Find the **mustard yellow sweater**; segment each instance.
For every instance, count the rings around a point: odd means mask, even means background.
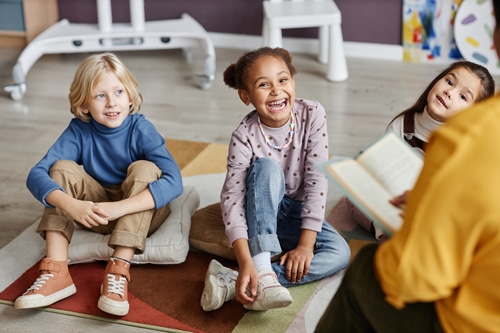
[[[409,198],[402,229],[380,246],[375,258],[375,268],[388,302],[400,309],[407,303],[418,302],[434,302],[442,326],[446,332],[500,332],[500,93],[496,96],[456,115],[431,135],[422,172]]]

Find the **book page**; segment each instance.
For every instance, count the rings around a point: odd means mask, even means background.
[[[412,189],[418,177],[423,165],[423,159],[407,144],[394,133],[390,132],[358,155],[356,160],[369,170],[369,171],[386,189],[393,197]]]
[[[349,159],[331,163],[325,166],[332,179],[344,189],[348,198],[364,213],[379,224],[389,235],[400,228],[402,221],[400,209],[392,205],[389,201],[394,195],[385,190],[383,186],[376,181],[367,171],[354,160]]]

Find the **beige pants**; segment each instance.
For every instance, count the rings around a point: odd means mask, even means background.
[[[53,180],[64,188],[65,193],[77,199],[96,202],[113,202],[134,196],[147,189],[150,182],[159,179],[161,172],[154,163],[142,160],[134,162],[129,166],[126,179],[120,186],[104,187],[84,171],[82,167],[72,161],[60,160],[53,165],[50,170],[50,175]],[[109,221],[108,225],[101,225],[87,230],[103,234],[111,234],[108,244],[110,247],[123,246],[137,249],[136,253],[141,254],[145,251],[146,237],[154,232],[163,222],[170,213],[169,205],[162,207],[123,216],[115,221]],[[74,220],[65,212],[57,208],[50,208],[46,207],[37,230],[44,239],[46,231],[61,231],[70,243],[74,230]]]

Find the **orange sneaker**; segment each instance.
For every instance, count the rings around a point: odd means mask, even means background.
[[[130,282],[130,276],[129,271],[130,263],[121,259],[111,257],[106,267],[104,280],[101,286],[101,295],[98,302],[98,308],[107,313],[119,316],[123,316],[127,314],[129,310],[128,293],[128,282]]]
[[[45,307],[70,296],[76,293],[76,288],[69,273],[67,261],[54,261],[48,258],[44,258],[41,262],[39,268],[40,275],[33,284],[24,294],[16,299],[14,305],[16,309],[23,309]]]

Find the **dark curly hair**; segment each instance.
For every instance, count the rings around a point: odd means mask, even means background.
[[[236,63],[233,63],[227,67],[223,74],[224,83],[231,88],[239,90],[246,90],[246,86],[245,84],[248,72],[248,70],[256,60],[264,56],[272,56],[283,60],[287,66],[292,77],[296,74],[297,70],[292,64],[292,57],[286,49],[278,48],[263,47],[243,54]]]

